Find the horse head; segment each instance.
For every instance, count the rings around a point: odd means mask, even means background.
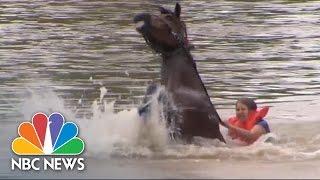
[[[162,53],[171,52],[182,47],[188,48],[188,41],[185,23],[181,20],[180,16],[181,10],[181,6],[177,2],[175,7],[174,12],[168,9],[161,7],[159,9],[161,14],[157,15],[147,13],[143,13],[139,14],[134,17],[134,21],[136,24],[136,30],[143,36],[147,43],[151,48],[157,52]]]

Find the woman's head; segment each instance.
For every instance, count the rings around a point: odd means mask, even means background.
[[[236,115],[239,120],[244,121],[248,119],[249,112],[252,111],[256,111],[257,107],[257,106],[253,99],[247,98],[240,98],[242,99],[238,99],[238,101],[236,103]]]

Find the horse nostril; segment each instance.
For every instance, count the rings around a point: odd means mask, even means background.
[[[150,19],[150,15],[146,13],[142,13],[137,15],[136,15],[133,20],[135,22],[133,23],[138,23],[140,21],[146,21]]]

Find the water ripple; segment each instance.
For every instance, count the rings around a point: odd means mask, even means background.
[[[73,0],[65,1],[19,1],[12,0],[1,3],[0,28],[0,65],[1,99],[6,102],[19,103],[18,95],[23,93],[30,82],[50,81],[54,89],[71,102],[70,106],[74,105],[84,91],[92,94],[87,97],[91,100],[95,98],[97,90],[100,86],[105,86],[109,91],[107,98],[116,98],[120,109],[139,103],[139,99],[143,95],[147,82],[159,80],[160,62],[160,57],[152,52],[141,37],[134,29],[132,18],[134,14],[157,9],[158,1],[77,1]],[[258,2],[230,1],[195,1],[190,0],[182,2],[182,17],[187,23],[190,40],[196,47],[192,52],[198,66],[199,73],[205,84],[214,103],[220,107],[231,106],[232,100],[241,96],[247,96],[259,98],[263,101],[275,102],[282,101],[283,97],[308,96],[312,95],[319,96],[320,57],[319,12],[320,4],[315,1],[298,3],[287,1]],[[15,113],[14,108],[4,105],[1,112],[6,118]],[[89,80],[90,76],[99,83],[94,85]],[[166,7],[173,6],[173,2],[167,1]]]

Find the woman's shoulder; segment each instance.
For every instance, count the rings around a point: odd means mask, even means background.
[[[263,119],[261,119],[257,121],[256,124],[263,123],[264,123],[268,124],[267,120]]]
[[[270,131],[270,129],[268,123],[265,119],[262,119],[258,121],[257,120],[256,125],[259,125],[263,127],[266,131],[268,134]]]

